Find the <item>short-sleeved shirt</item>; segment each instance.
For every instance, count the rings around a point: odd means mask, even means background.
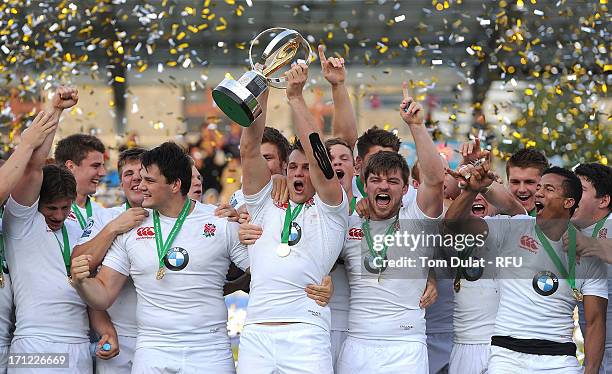
[[[6,259],[10,270],[16,310],[16,326],[14,338],[33,337],[47,341],[63,343],[83,343],[89,341],[89,322],[85,303],[70,284],[60,245],[63,241],[61,230],[54,232],[49,229],[42,214],[38,210],[38,201],[30,206],[23,206],[9,196],[4,213],[3,227],[6,249]],[[70,252],[83,232],[78,223],[66,220],[64,224],[69,237]]]
[[[413,252],[405,247],[389,246],[387,254],[387,258],[396,260],[404,256],[415,260],[415,266],[399,269],[386,268],[380,280],[375,275],[368,273],[364,266],[364,258],[369,254],[362,228],[362,219],[358,217],[350,217],[349,226],[341,255],[344,259],[350,286],[349,336],[363,339],[417,342],[425,344],[426,334],[425,310],[420,307],[420,300],[426,285],[429,268],[421,262],[420,258],[431,258],[434,248],[417,247]],[[423,230],[429,232],[439,218],[426,217],[414,200],[400,209],[399,222],[401,232],[419,233]],[[396,218],[383,221],[370,221],[370,229],[373,238],[384,233]]]
[[[248,267],[248,258],[245,248],[239,244],[238,225],[214,216],[211,210],[197,201],[194,208],[186,218],[164,259],[165,276],[160,280],[156,279],[159,263],[154,236],[159,234],[154,229],[152,214],[147,217],[141,225],[124,234],[117,236],[105,258],[103,264],[126,276],[132,277],[137,293],[137,316],[138,328],[137,347],[190,346],[203,346],[229,342],[227,331],[227,309],[224,302],[223,289],[226,274],[231,260],[244,270]],[[159,215],[162,237],[165,242],[177,218]]]
[[[577,303],[568,281],[562,277],[539,240],[535,230],[537,218],[521,215],[521,219],[487,220],[490,231],[485,245],[500,249],[503,255],[522,259],[522,265],[499,268],[500,301],[495,326],[495,335],[524,339],[538,339],[554,341],[559,343],[572,342],[574,324],[573,311]],[[576,288],[584,295],[598,296],[607,299],[608,295],[606,268],[602,262],[594,258],[583,257],[575,267]],[[563,248],[562,240],[555,241],[549,240],[550,244],[568,270],[567,255]]]
[[[277,248],[281,241],[281,235],[287,205],[279,206],[275,205],[270,196],[272,188],[272,180],[260,191],[254,195],[245,197],[252,223],[261,226],[263,230],[262,236],[252,245],[248,246],[251,269],[251,285],[246,324],[270,322],[299,322],[312,324],[329,331],[330,327],[330,310],[328,306],[322,307],[307,296],[304,290],[308,284],[319,284],[325,276],[329,274],[340,253],[347,227],[348,207],[346,195],[343,191],[343,201],[337,206],[327,205],[316,195],[304,204],[300,213],[293,221],[289,238],[290,254],[281,258],[277,253]],[[296,208],[296,203],[290,202],[292,210]]]

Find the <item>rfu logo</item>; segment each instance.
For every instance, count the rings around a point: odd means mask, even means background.
[[[152,227],[139,227],[136,231],[136,236],[137,234],[136,240],[154,238],[155,236],[154,228]]]
[[[348,232],[348,239],[351,240],[361,240],[363,237],[363,233],[362,229],[358,228],[350,228]]]
[[[533,253],[537,253],[538,249],[538,244],[536,240],[531,237],[527,235],[523,235],[520,240],[520,247],[529,251]]]

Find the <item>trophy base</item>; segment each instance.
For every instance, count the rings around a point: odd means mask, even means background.
[[[257,73],[250,71],[241,77],[239,81],[227,78],[222,81],[212,92],[213,99],[217,105],[231,120],[244,127],[250,126],[261,113],[262,110],[257,98],[261,93],[267,89],[264,77]]]

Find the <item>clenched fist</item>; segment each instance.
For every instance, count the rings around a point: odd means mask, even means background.
[[[75,105],[78,101],[78,90],[73,87],[69,87],[62,86],[58,87],[54,96],[53,95],[52,104],[53,108],[62,110],[67,109]]]
[[[75,257],[73,260],[72,258],[71,268],[70,273],[71,271],[71,277],[73,283],[79,283],[90,276],[90,263],[94,258],[90,255],[83,255]]]

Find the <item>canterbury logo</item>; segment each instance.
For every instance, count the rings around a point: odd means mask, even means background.
[[[536,240],[529,236],[525,235],[523,235],[520,240],[520,247],[529,251],[535,254],[538,250],[538,244]]]
[[[137,234],[136,240],[142,239],[153,238],[155,237],[154,227],[139,227],[136,231],[136,236]]]
[[[348,232],[348,239],[351,240],[360,240],[363,238],[363,234],[362,229],[358,228],[350,228]]]

